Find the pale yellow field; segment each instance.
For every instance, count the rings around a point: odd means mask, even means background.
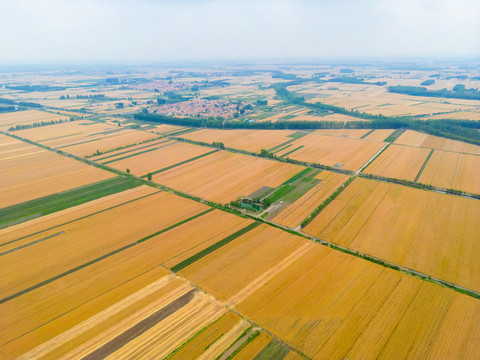
[[[325,200],[332,193],[348,179],[347,175],[346,175],[324,171],[316,177],[321,179],[321,182],[306,193],[296,201],[289,205],[279,213],[270,220],[272,221],[288,227],[295,228]]]
[[[73,222],[58,226],[50,230],[37,234],[33,234],[11,244],[9,250],[16,250],[2,256],[0,271],[3,275],[0,281],[0,293],[5,297],[16,293],[103,255],[139,240],[178,222],[208,209],[205,205],[164,192],[158,192],[94,215],[83,218]],[[14,231],[8,235],[16,239]],[[24,271],[28,266],[29,272]]]
[[[272,341],[272,337],[267,334],[263,332],[259,332],[261,333],[255,338],[235,356],[235,359],[242,360],[248,360],[253,359]]]
[[[315,246],[274,277],[269,279],[245,300],[235,308],[249,318],[313,359],[347,359],[351,358],[374,359],[393,359],[402,358],[437,359],[445,358],[442,354],[448,354],[448,358],[473,358],[480,350],[480,345],[478,341],[480,306],[478,300],[441,287],[321,246]],[[452,343],[451,347],[444,342]]]
[[[356,121],[354,122],[361,121],[367,121],[369,120],[354,117],[342,114],[334,113],[321,117],[322,122],[323,121],[337,121],[346,123]]]
[[[84,164],[80,162],[4,135],[0,135],[0,151],[2,155],[0,161],[1,168],[0,179],[2,186],[0,190],[0,208],[9,206],[38,198],[110,178],[116,175],[109,172]]]
[[[480,120],[480,111],[461,111],[457,112],[454,112],[445,114],[441,114],[429,117],[429,119],[451,119],[472,120],[476,120],[476,121]]]
[[[223,142],[227,148],[228,147],[254,152],[260,152],[261,149],[270,149],[293,138],[287,137],[295,132],[294,131],[288,130],[226,130],[204,129],[190,134],[182,135],[181,137],[192,140],[209,143],[216,142]]]
[[[384,146],[384,143],[366,141],[348,138],[321,135],[317,134],[311,134],[295,141],[293,147],[303,146],[302,148],[288,155],[289,158],[314,163],[331,166],[336,166],[343,169],[356,170],[360,168]],[[279,156],[290,151],[286,149],[275,154]]]
[[[409,130],[406,130],[394,143],[412,146],[431,148],[435,149],[452,151],[456,152],[473,154],[480,155],[480,146],[475,145],[462,142],[439,137]]]
[[[11,127],[17,125],[29,125],[37,122],[57,120],[64,120],[69,119],[69,116],[55,114],[47,112],[36,110],[23,110],[25,111],[12,112],[0,114],[0,130],[6,130]]]
[[[479,194],[480,192],[480,156],[476,155],[465,154],[435,150],[418,180],[418,182],[440,187],[445,188],[449,188]]]
[[[68,144],[68,145],[57,146],[54,148],[79,156],[85,156],[94,154],[98,150],[102,152],[132,144],[138,143],[158,137],[156,134],[132,129],[123,129],[119,131],[103,135],[97,139],[84,138],[77,142]]]
[[[477,240],[480,232],[480,223],[477,218],[480,213],[480,201],[421,190],[388,183],[357,178],[304,229],[305,232],[330,242],[375,256],[384,260],[416,270],[476,291],[480,291],[480,264],[477,260],[480,255],[480,244]]]
[[[108,166],[124,171],[129,168],[134,175],[141,176],[151,172],[156,171],[203,154],[213,151],[214,149],[176,141],[172,140],[159,145],[157,150],[150,151],[142,154],[140,149],[140,154],[116,161],[110,162],[114,158],[110,159],[105,159],[105,161],[99,161],[102,163],[108,162]],[[123,157],[120,154],[118,158]],[[126,156],[130,154],[125,154]]]
[[[382,142],[390,135],[395,131],[392,129],[377,129],[372,133],[368,135],[364,138],[365,140],[376,141],[382,141]]]
[[[321,129],[313,131],[315,134],[332,135],[330,136],[346,137],[359,139],[370,131],[369,129]]]
[[[231,153],[224,151],[220,151],[157,174],[153,176],[153,181],[190,194],[221,203],[227,203],[241,196],[246,196],[263,186],[276,187],[284,182],[303,169],[303,167],[246,155]]]
[[[402,179],[412,181],[415,179],[431,150],[423,148],[419,148],[395,145],[391,145],[363,171],[363,172],[386,177]]]

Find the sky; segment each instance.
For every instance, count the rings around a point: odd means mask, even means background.
[[[9,64],[27,63],[98,62],[127,63],[220,60],[362,58],[434,57],[480,57],[480,0],[270,0],[80,0],[0,0],[0,63]]]

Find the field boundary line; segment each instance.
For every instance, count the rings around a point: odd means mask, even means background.
[[[433,154],[435,150],[433,149],[432,148],[428,155],[418,173],[413,181],[416,182],[417,182],[424,170],[428,162]]]

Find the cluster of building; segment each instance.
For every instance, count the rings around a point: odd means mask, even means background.
[[[195,98],[190,100],[157,106],[150,109],[151,112],[164,115],[177,116],[190,116],[213,117],[221,117],[225,119],[233,118],[237,114],[242,114],[253,108],[253,104],[247,103],[238,104],[237,102],[218,100],[208,100],[199,98]]]
[[[178,82],[168,81],[152,81],[152,82],[136,84],[130,87],[136,90],[152,90],[161,93],[171,92],[176,91],[189,90],[193,87],[191,83]]]

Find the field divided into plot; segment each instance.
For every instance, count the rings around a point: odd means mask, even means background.
[[[158,137],[159,135],[143,131],[114,126],[104,123],[94,122],[86,120],[77,121],[31,129],[23,130],[15,132],[18,136],[41,143],[41,144],[79,156],[90,156],[97,152],[103,152],[118,148],[151,140]]]
[[[430,275],[476,291],[480,291],[480,266],[477,260],[480,255],[480,245],[477,240],[480,229],[478,218],[480,211],[480,201],[431,192],[388,183],[357,178],[304,229],[305,232],[330,242],[362,252]]]
[[[0,176],[2,187],[0,191],[0,208],[3,208],[81,186],[114,177],[116,175],[49,151],[4,135],[0,135],[0,165],[2,169]]]
[[[0,210],[0,228],[1,228],[42,216],[74,206],[141,185],[141,182],[131,177],[124,177],[122,176],[109,179],[96,183],[39,198],[1,209]]]
[[[168,186],[180,191],[203,198],[221,203],[227,203],[240,197],[245,196],[264,186],[275,188],[303,169],[302,167],[245,155],[220,151],[159,173],[153,176],[153,182]],[[203,148],[207,151],[211,150]]]
[[[270,220],[276,223],[293,228],[297,227],[306,217],[310,214],[329,196],[342,184],[348,179],[347,175],[340,174],[324,171],[314,177],[321,181],[293,202],[285,202],[283,206],[280,207],[280,211],[275,213],[273,217]]]
[[[480,194],[480,156],[476,155],[419,147],[415,147],[398,145],[391,145],[364,171],[367,173],[392,178],[414,181],[443,188],[459,190],[477,194]]]
[[[444,344],[437,339],[452,341],[457,345],[449,351],[455,357],[476,353],[479,345],[473,334],[480,330],[479,325],[470,315],[480,313],[480,305],[477,300],[441,287],[318,245],[268,226],[261,225],[207,256],[180,271],[179,274],[233,307],[243,315],[250,319],[309,357],[336,359],[353,357],[382,358],[392,358],[399,354],[403,357],[410,352],[422,358],[435,358],[444,351]],[[272,341],[265,335],[250,344],[251,353],[245,349],[246,359],[254,357]]]
[[[410,130],[406,130],[395,142],[397,144],[420,147],[431,148],[441,150],[452,151],[456,152],[480,155],[480,146],[475,145],[462,142],[434,136]]]
[[[4,299],[15,296],[29,289],[72,270],[79,266],[83,266],[94,260],[128,246],[179,222],[209,209],[204,205],[147,187],[140,187],[129,191],[126,195],[137,192],[137,199],[101,212],[61,225],[53,227],[49,230],[20,237],[17,232],[9,228],[2,230],[2,249],[5,254],[1,256],[1,271],[3,275],[0,287],[0,291]],[[25,227],[38,226],[27,221]],[[22,270],[28,265],[30,271],[26,273]],[[63,223],[63,218],[57,216],[56,220]],[[13,228],[22,229],[22,223]]]
[[[124,153],[121,150],[120,154],[113,157],[100,157],[98,161],[103,164],[108,164],[108,166],[124,171],[128,168],[135,176],[143,176],[149,173],[154,173],[166,168],[191,159],[204,156],[213,151],[213,149],[166,139],[155,145],[140,149],[132,153]]]

